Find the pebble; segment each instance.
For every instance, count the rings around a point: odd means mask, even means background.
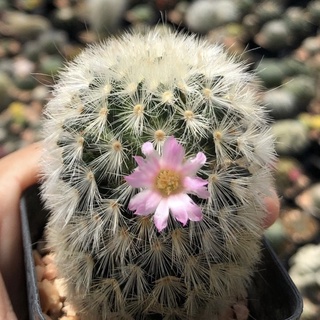
[[[55,278],[54,280],[54,284],[57,289],[59,293],[60,299],[61,301],[65,301],[67,297],[67,291],[65,283],[63,279],[61,278]]]
[[[43,280],[44,276],[45,269],[44,267],[40,265],[36,265],[35,268],[37,281],[39,282]]]
[[[33,250],[33,257],[35,265],[36,266],[45,266],[45,263],[44,263],[40,254],[37,250]]]
[[[264,86],[267,88],[272,88],[280,86],[284,79],[286,75],[285,74],[282,61],[278,59],[270,58],[266,58],[261,61],[260,61],[256,64],[255,69],[257,73],[258,78],[262,81]],[[266,94],[270,93],[269,94],[273,92],[273,90],[271,90],[266,92]]]
[[[320,183],[315,183],[310,187],[297,196],[295,201],[298,206],[302,208],[307,212],[319,219],[320,219]]]
[[[52,253],[50,253],[46,255],[42,258],[42,260],[46,266],[47,265],[50,264],[54,262],[54,254]]]
[[[10,89],[12,86],[12,81],[8,75],[0,70],[0,112],[6,109],[9,103],[11,102],[11,98],[9,93]]]
[[[320,308],[320,285],[319,281],[320,277],[320,245],[311,244],[307,244],[298,250],[296,254],[294,254],[290,260],[290,266],[289,273],[291,277],[297,286],[303,297],[304,310],[300,319],[303,320],[319,320]]]
[[[154,10],[153,9],[150,5],[150,3],[145,3],[147,4],[138,4],[136,5],[125,13],[125,19],[137,27],[138,26],[142,25],[149,22],[150,20],[154,20],[155,16]]]
[[[265,231],[265,236],[274,249],[277,254],[279,254],[279,252],[283,252],[285,247],[287,246],[288,240],[285,230],[282,223],[281,223],[280,219],[277,219],[276,222]]]
[[[74,320],[78,320],[79,318],[76,312],[73,307],[69,304],[67,300],[67,296],[66,287],[64,283],[64,280],[58,277],[57,271],[56,267],[54,263],[54,254],[48,253],[41,257],[40,253],[36,250],[33,250],[34,261],[41,307],[43,313],[47,319]]]
[[[188,8],[185,17],[185,23],[192,31],[200,33],[206,33],[215,28],[231,22],[238,22],[240,19],[240,12],[238,11],[237,4],[230,0],[219,0],[215,1],[205,0],[193,2]]]
[[[54,54],[58,54],[60,55],[64,52],[64,48],[68,45],[68,36],[66,32],[62,30],[55,30],[49,29],[44,32],[40,34],[36,41],[36,45],[37,49],[40,53]]]
[[[48,20],[44,17],[39,15],[29,14],[19,11],[7,11],[3,13],[2,19],[0,23],[0,34],[7,36],[11,36],[23,40],[27,40],[34,39],[42,33],[50,28],[50,24]]]
[[[49,280],[53,280],[57,278],[57,269],[54,263],[51,263],[47,264],[44,271],[44,276],[43,274],[44,278],[45,278]]]
[[[286,119],[277,121],[273,124],[271,129],[276,141],[275,144],[275,148],[278,154],[282,156],[289,156],[301,154],[306,150],[310,142],[309,139],[307,127],[299,121],[295,119]]]
[[[128,0],[116,0],[118,1],[110,0],[87,0],[88,11],[87,18],[89,24],[96,34],[100,37],[104,37],[115,33],[119,30],[125,13],[128,6],[129,2]]]
[[[49,96],[49,88],[45,86],[41,85],[37,85],[39,86],[35,87],[31,94],[31,99],[36,101],[45,102],[46,100]],[[41,111],[42,113],[42,110]]]
[[[265,104],[268,111],[272,118],[276,120],[286,119],[297,116],[299,114],[299,110],[296,101],[295,95],[282,87],[266,92],[263,98],[263,103]]]
[[[24,78],[30,76],[30,74],[34,72],[35,68],[35,63],[32,62],[28,59],[22,56],[17,56],[14,60],[12,65],[13,69],[13,75],[16,77],[20,78]]]
[[[295,197],[304,190],[311,184],[310,178],[306,176],[301,165],[297,160],[292,157],[282,157],[277,161],[276,166],[275,175],[277,191],[280,197],[284,197],[290,201],[290,202],[294,201]]]
[[[40,8],[41,8],[45,1],[46,0],[15,0],[15,5],[21,10],[25,10],[29,12],[32,11],[36,10]]]
[[[307,108],[311,101],[316,95],[316,86],[315,79],[308,75],[301,74],[294,77],[289,78],[284,82],[282,87],[285,91],[289,92],[294,95],[296,103],[299,113],[304,112]]]
[[[276,1],[264,1],[257,6],[256,7],[253,11],[255,16],[256,16],[258,21],[260,25],[262,25],[269,21],[279,19],[283,13],[284,12],[284,8],[282,4]]]
[[[39,60],[39,72],[40,72],[49,77],[53,77],[58,74],[58,73],[62,68],[64,64],[64,58],[59,55],[43,55]]]
[[[52,282],[51,282],[47,279],[43,279],[42,281],[38,283],[38,288],[39,292],[42,311],[45,313],[52,314],[59,314],[62,307],[62,303],[60,301],[60,299],[59,294],[57,290],[54,286]]]
[[[233,304],[233,309],[237,320],[247,320],[249,316],[249,310],[246,304],[246,301],[242,301],[244,302],[239,302],[234,305]]]
[[[305,243],[310,242],[316,237],[320,230],[319,225],[315,219],[310,215],[299,209],[295,208],[293,209],[286,210],[281,213],[281,221],[283,225],[285,232],[292,242],[296,244],[301,244]]]
[[[263,48],[267,49],[271,51],[277,51],[289,48],[291,35],[290,31],[286,23],[283,20],[279,19],[277,20],[272,20],[264,24],[262,28],[258,34],[256,34],[254,38],[256,43]]]

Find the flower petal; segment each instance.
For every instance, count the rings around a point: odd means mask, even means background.
[[[148,155],[152,154],[155,151],[152,143],[150,142],[146,142],[142,145],[141,149],[142,153],[147,156]]]
[[[186,193],[190,193],[194,194],[203,199],[207,199],[209,196],[210,195],[206,187],[205,187],[208,183],[208,181],[203,179],[199,177],[186,177],[183,179],[183,183],[185,190],[186,188]]]
[[[138,165],[139,166],[141,166],[145,164],[145,159],[143,157],[139,156],[135,156],[132,158],[134,158]]]
[[[169,211],[168,200],[167,198],[163,198],[159,203],[154,215],[154,221],[155,225],[159,232],[163,230],[167,226],[167,222],[169,215]]]
[[[202,220],[203,215],[202,214],[201,208],[193,202],[193,201],[188,195],[184,194],[179,194],[181,195],[176,195],[169,198],[170,199],[169,204],[170,209],[173,216],[184,225],[186,224],[188,220],[194,221],[198,221]]]
[[[138,161],[136,160],[138,164],[138,165],[142,167],[142,170],[144,170],[148,172],[153,169],[159,168],[159,163],[160,157],[159,153],[155,150],[152,143],[150,142],[145,142],[142,146],[141,151],[142,149],[142,153],[147,157],[143,160],[145,161],[141,161],[138,157]]]
[[[180,144],[178,142],[173,136],[170,136],[164,143],[163,148],[163,152],[161,160],[161,165],[171,169],[180,169],[183,159],[184,161],[185,152],[183,146]]]
[[[204,165],[206,161],[206,157],[204,153],[200,152],[198,152],[195,158],[187,160],[183,165],[182,170],[182,174],[194,176],[200,168]]]
[[[134,170],[134,172],[129,175],[124,177],[127,183],[133,187],[138,188],[145,188],[152,187],[152,186],[160,168],[159,159],[154,157],[150,158],[147,159],[147,160],[139,156],[134,157],[139,166]]]
[[[183,195],[177,195],[169,197],[169,207],[174,218],[180,222],[184,225],[187,223],[188,219],[188,214],[186,208],[186,203],[183,202],[184,198]]]
[[[145,174],[138,169],[140,168],[137,168],[133,173],[129,175],[124,177],[125,181],[131,186],[135,188],[147,188],[152,186],[153,184],[153,182],[152,175]]]
[[[191,200],[191,201],[188,205],[188,216],[190,221],[201,221],[203,218],[203,216],[201,208],[197,205]]]
[[[145,190],[137,194],[132,198],[131,199],[128,206],[129,210],[135,211],[134,214],[139,215],[147,215],[154,212],[158,206],[162,198],[159,194],[151,190]]]

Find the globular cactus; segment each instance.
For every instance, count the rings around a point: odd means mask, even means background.
[[[44,121],[45,149],[43,163],[44,178],[42,192],[46,205],[52,212],[47,229],[49,244],[55,252],[56,262],[60,275],[65,278],[70,299],[83,319],[190,319],[216,319],[221,312],[237,300],[245,297],[250,280],[260,256],[259,251],[263,220],[265,216],[264,197],[269,194],[272,184],[270,167],[274,160],[273,142],[263,108],[259,103],[254,74],[246,72],[245,66],[226,54],[222,48],[191,36],[153,30],[142,34],[128,34],[88,48],[66,67],[54,89],[52,100],[47,104]]]

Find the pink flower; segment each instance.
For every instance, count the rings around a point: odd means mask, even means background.
[[[138,166],[131,175],[124,177],[128,184],[136,188],[144,188],[141,192],[137,194],[130,200],[128,208],[133,211],[137,215],[146,215],[154,213],[154,221],[155,225],[160,232],[167,226],[167,222],[169,215],[169,210],[174,217],[184,225],[189,221],[199,221],[203,218],[201,209],[187,194],[193,194],[204,199],[208,198],[209,193],[206,187],[208,181],[196,176],[197,171],[201,168],[206,161],[206,156],[200,151],[195,158],[191,159],[185,161],[185,151],[182,145],[173,137],[169,137],[165,142],[163,146],[163,152],[161,156],[155,151],[151,142],[147,142],[142,145],[142,152],[146,157],[135,156]]]

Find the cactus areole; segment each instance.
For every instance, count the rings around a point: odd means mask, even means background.
[[[263,220],[265,216],[264,197],[269,195],[273,184],[270,169],[275,157],[273,143],[264,109],[260,104],[254,75],[247,71],[244,64],[226,53],[223,48],[192,36],[187,36],[166,31],[153,30],[142,34],[127,34],[87,48],[62,71],[53,91],[53,97],[46,106],[44,123],[45,149],[43,157],[43,175],[42,196],[51,213],[47,228],[49,245],[55,253],[55,261],[60,275],[65,279],[69,298],[82,319],[215,319],[237,300],[245,298],[252,274],[259,259]]]

